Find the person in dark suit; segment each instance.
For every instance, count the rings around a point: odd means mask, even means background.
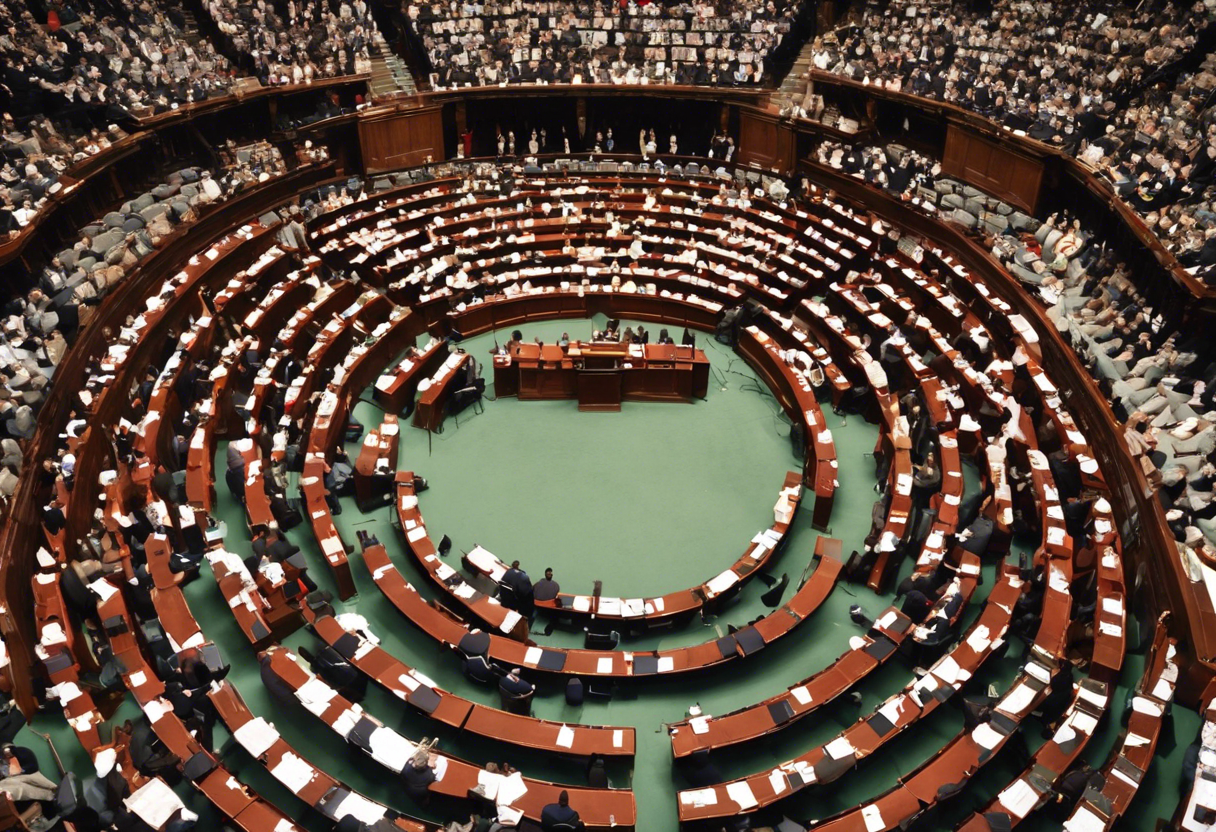
[[[917,589],[913,589],[906,594],[900,611],[916,624],[923,622],[933,607],[933,601],[924,593]]]
[[[1105,779],[1101,771],[1097,771],[1091,768],[1088,763],[1083,762],[1080,766],[1064,775],[1059,781],[1054,790],[1054,798],[1057,803],[1061,803],[1067,806],[1073,806],[1078,803],[1087,788],[1091,786],[1100,790],[1104,784]]]
[[[534,599],[532,582],[526,572],[520,568],[519,560],[515,560],[504,574],[501,583],[514,592],[514,603],[519,612],[528,616],[531,612]]]
[[[57,534],[65,528],[66,524],[66,519],[61,502],[56,498],[52,498],[51,502],[44,508],[42,515],[43,523],[48,533],[52,535]]]
[[[541,816],[541,827],[546,832],[558,832],[562,830],[580,830],[586,828],[579,818],[578,812],[569,806],[569,799],[567,790],[562,790],[559,794],[557,803],[548,805],[543,808]]]
[[[332,687],[336,689],[346,698],[354,702],[362,701],[366,694],[368,677],[356,668],[331,646],[325,645],[314,655],[302,646],[299,651],[301,656],[310,663],[311,670]]]
[[[530,702],[535,690],[532,684],[521,678],[519,668],[514,668],[499,680],[499,690],[503,709],[513,713],[528,713],[530,709]]]
[[[416,802],[423,804],[428,803],[430,795],[429,788],[436,779],[435,773],[429,762],[429,756],[427,752],[419,749],[403,768],[401,774],[406,793]]]
[[[560,586],[557,582],[553,580],[553,568],[546,568],[543,579],[535,584],[533,588],[533,597],[535,601],[550,601],[555,599],[560,591]]]
[[[277,699],[284,702],[295,702],[295,690],[276,673],[271,666],[271,653],[263,653],[259,659],[261,680],[266,689]]]

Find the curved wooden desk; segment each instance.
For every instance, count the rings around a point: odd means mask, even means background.
[[[631,652],[551,649],[512,640],[500,635],[472,629],[440,608],[427,604],[396,568],[380,544],[364,549],[363,558],[377,586],[410,622],[436,640],[465,653],[480,653],[506,666],[526,668],[544,673],[598,677],[636,677],[695,671],[718,665],[757,651],[786,633],[812,613],[831,591],[842,567],[840,561],[825,556],[811,577],[788,603],[756,624],[744,628],[733,635],[694,646],[661,651]]]
[[[332,617],[325,616],[313,619],[312,625],[317,636],[344,655],[356,667],[384,688],[430,717],[451,727],[510,744],[558,754],[585,758],[596,755],[633,758],[636,746],[635,729],[607,726],[569,725],[512,713],[467,700],[439,688],[419,671],[405,665],[382,648],[357,634],[348,632]]]
[[[633,792],[558,785],[519,776],[503,777],[446,754],[432,752],[432,763],[437,775],[429,790],[464,802],[484,799],[519,811],[534,822],[538,822],[544,806],[557,802],[558,792],[566,790],[588,829],[612,828],[633,829],[637,817]],[[399,774],[418,746],[348,701],[301,665],[296,657],[286,648],[271,648],[271,669],[296,695],[301,705],[346,740],[395,774]],[[512,796],[504,801],[498,789],[506,793],[509,787]]]

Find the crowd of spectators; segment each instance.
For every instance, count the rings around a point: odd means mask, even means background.
[[[36,219],[48,200],[62,188],[60,176],[74,164],[95,155],[128,135],[117,125],[110,125],[104,130],[93,128],[86,133],[65,135],[45,116],[15,119],[10,112],[0,115],[0,154],[3,158],[0,174],[0,243],[17,236]]]
[[[37,17],[23,1],[0,5],[0,52],[5,64],[3,79],[15,112],[45,114],[83,129],[116,121],[128,116],[159,113],[226,92],[232,78],[228,63],[207,40],[192,44],[182,35],[182,17],[159,0],[143,0],[136,4],[89,4],[87,0],[79,6],[55,5],[46,17]]]
[[[265,85],[305,84],[321,79],[370,72],[369,42],[377,31],[366,0],[342,0],[335,13],[329,3],[321,0],[290,0],[278,11],[275,4],[260,0],[250,3],[233,0],[208,0],[206,8],[221,33],[235,50],[248,58],[250,72]]]
[[[22,2],[0,5],[0,60],[3,64],[1,94],[6,108],[1,118],[3,167],[0,171],[0,239],[14,238],[34,220],[47,199],[59,189],[58,179],[78,162],[101,152],[128,134],[119,125],[133,118],[152,115],[225,93],[230,82],[229,66],[209,43],[192,44],[183,38],[181,16],[152,0],[133,5],[53,6],[51,12],[38,17]]]
[[[16,487],[25,442],[34,436],[37,412],[53,381],[55,371],[76,332],[89,323],[102,299],[179,227],[195,221],[203,207],[228,199],[249,187],[285,173],[288,168],[278,148],[262,141],[239,147],[231,142],[217,151],[223,167],[216,175],[192,166],[170,174],[163,183],[134,198],[80,230],[80,239],[54,256],[39,275],[37,287],[8,303],[0,328],[0,496],[7,499]],[[61,476],[70,482],[74,464],[67,446],[60,447],[56,458],[44,462],[49,477]],[[325,153],[310,153],[299,158],[300,164],[324,160]]]
[[[1077,220],[1056,213],[1039,222],[1008,208],[992,213],[1000,222],[974,222],[970,230],[984,237],[995,258],[1044,302],[1049,316],[1075,349],[1111,405],[1130,449],[1166,507],[1166,519],[1179,545],[1193,551],[1206,550],[1216,558],[1216,367],[1206,333],[1171,331],[1161,314],[1145,300],[1128,267]],[[848,147],[827,141],[818,149],[818,160],[889,191],[938,218],[957,223],[956,213],[977,200],[978,192],[942,177],[938,162],[904,148]],[[992,198],[981,198],[985,216]]]
[[[1216,261],[1216,243],[1204,252],[1205,243],[1216,236],[1216,131],[1209,108],[1216,85],[1216,53],[1195,54],[1210,21],[1216,4],[1210,0],[1187,4],[1170,1],[1136,4],[1034,4],[1012,0],[997,0],[982,11],[950,4],[893,0],[881,14],[872,14],[815,40],[814,65],[819,69],[878,86],[950,102],[998,122],[1011,131],[1060,148],[1103,176],[1185,266],[1206,273]],[[823,111],[822,100],[810,89],[798,106],[798,114],[813,118]]]
[[[471,0],[449,4],[413,2],[404,5],[408,25],[419,39],[433,70],[432,83],[435,87],[529,83],[759,85],[771,69],[770,60],[803,6],[795,0],[747,0],[730,4],[719,0],[685,0],[675,3],[642,2],[616,3],[599,0],[585,4],[547,0]]]

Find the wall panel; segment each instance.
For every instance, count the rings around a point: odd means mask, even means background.
[[[437,162],[445,159],[441,108],[436,106],[407,111],[396,111],[359,120],[359,135],[365,168],[369,174],[425,164],[428,155]]]
[[[948,126],[946,145],[942,160],[943,173],[966,181],[1033,214],[1037,206],[1044,173],[1044,160],[1022,154],[1001,143],[952,123]]]

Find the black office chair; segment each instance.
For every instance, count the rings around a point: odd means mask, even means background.
[[[449,536],[445,534],[442,537],[437,548],[438,554],[442,557],[446,557],[450,551],[452,546],[452,542]]]
[[[682,346],[695,347],[696,343],[695,337],[689,329],[685,328],[682,337]]]
[[[601,620],[593,619],[585,630],[585,649],[612,650],[616,648],[620,640],[620,632],[612,630],[610,626]]]
[[[519,342],[522,342],[523,336],[520,330],[517,329],[512,331],[512,340]]]
[[[762,602],[768,606],[774,608],[780,604],[782,596],[789,583],[789,577],[788,573],[783,573],[780,580],[770,589],[765,592],[761,597]]]
[[[668,344],[673,343],[671,338],[666,328],[662,328],[659,333],[657,344]]]
[[[482,402],[486,384],[484,379],[476,379],[473,384],[455,391],[450,397],[446,407],[448,415],[456,416],[472,405],[474,412],[479,414],[485,411]]]

